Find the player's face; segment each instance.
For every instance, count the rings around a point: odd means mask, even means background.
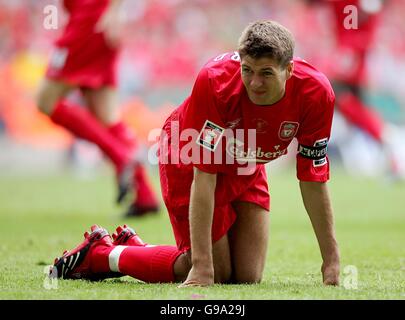
[[[293,61],[285,68],[280,67],[275,61],[270,58],[265,57],[257,59],[252,58],[248,56],[244,56],[241,61],[241,70],[242,80],[246,88],[249,97],[252,102],[258,105],[270,105],[276,103],[284,97],[286,81],[292,76],[293,66]]]

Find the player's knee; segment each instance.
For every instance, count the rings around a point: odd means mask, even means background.
[[[180,255],[175,262],[173,267],[174,271],[175,279],[177,282],[181,282],[185,281],[187,277],[192,265],[191,260],[191,255],[189,251]]]
[[[36,97],[36,104],[39,110],[40,111],[48,115],[52,114],[53,111],[58,101],[68,93],[71,89],[71,87],[67,85],[62,83],[44,80],[41,85]]]
[[[231,279],[232,275],[232,269],[230,264],[225,264],[223,265],[214,267],[214,282],[217,283],[229,283]]]
[[[217,283],[226,283],[230,282],[232,274],[232,265],[231,260],[229,255],[228,255],[226,251],[223,255],[215,255],[214,260],[214,282]]]
[[[36,98],[36,104],[39,111],[45,114],[49,115],[52,113],[56,101],[53,100],[51,96],[46,89],[47,88],[41,88]]]

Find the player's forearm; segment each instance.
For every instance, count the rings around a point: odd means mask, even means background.
[[[115,9],[119,7],[123,2],[123,0],[110,0],[109,3],[109,4],[108,8],[111,9]]]
[[[114,18],[110,18],[112,19],[119,19],[121,7],[123,0],[110,0],[109,4],[104,14],[104,15],[108,15]]]
[[[190,224],[190,232],[191,248],[192,262],[193,266],[197,267],[200,265],[213,266],[211,232],[214,207],[214,199],[216,183],[216,175],[208,174],[195,169],[194,174],[194,180],[191,187],[190,206],[190,214],[189,218]]]
[[[107,44],[113,48],[117,47],[120,42],[121,32],[123,26],[122,23],[123,22],[121,6],[123,0],[110,0],[109,4],[107,8],[97,23],[95,27],[95,31],[103,33]]]
[[[301,194],[302,194],[304,205],[309,216],[318,241],[324,263],[329,264],[334,263],[339,265],[339,252],[334,229],[334,220],[332,207],[328,190],[326,183],[300,181]]]

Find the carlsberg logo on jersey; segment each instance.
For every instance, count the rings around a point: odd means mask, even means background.
[[[227,146],[226,150],[227,154],[236,160],[240,162],[246,161],[261,162],[265,163],[275,159],[287,153],[287,149],[278,150],[279,146],[275,146],[275,151],[265,151],[260,147],[256,148],[249,145],[246,151],[244,147],[244,142],[241,141],[235,138],[230,138],[227,142]]]
[[[265,149],[261,146],[257,147],[257,133],[256,129],[236,129],[224,128],[214,122],[206,120],[200,131],[190,128],[180,130],[180,125],[178,121],[172,121],[169,128],[155,133],[159,136],[159,142],[150,148],[148,154],[149,162],[158,164],[156,160],[161,164],[177,164],[181,163],[186,165],[193,164],[238,164],[237,169],[240,175],[251,174],[255,169],[256,163],[266,163],[275,159],[283,155],[287,154],[287,148],[280,148],[280,145],[273,146],[271,150]]]

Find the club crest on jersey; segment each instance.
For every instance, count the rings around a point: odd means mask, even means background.
[[[291,140],[296,134],[298,130],[299,124],[298,122],[287,121],[283,121],[280,126],[279,133],[279,138],[282,140]]]
[[[259,118],[256,118],[252,120],[253,123],[256,128],[256,132],[259,133],[266,133],[269,125],[267,121],[263,119]]]
[[[229,121],[226,123],[226,127],[230,129],[233,129],[237,127],[240,123],[242,119],[243,118],[237,118],[237,119]]]
[[[197,139],[197,144],[211,151],[215,151],[220,140],[223,134],[225,129],[208,120],[207,119]]]

